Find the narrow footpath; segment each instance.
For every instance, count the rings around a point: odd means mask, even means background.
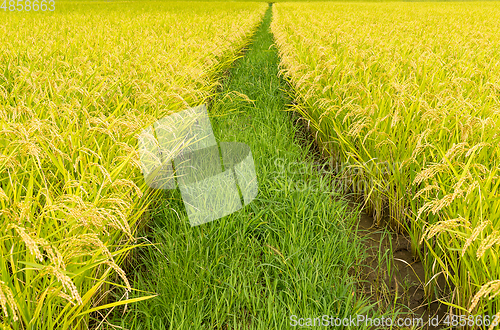
[[[355,234],[357,216],[341,198],[332,198],[332,179],[318,171],[313,155],[313,144],[304,144],[303,135],[293,121],[287,105],[291,103],[285,91],[288,87],[279,74],[279,60],[269,28],[271,13],[271,5],[252,43],[241,59],[237,61],[224,78],[219,94],[208,108],[216,140],[243,142],[250,146],[255,163],[260,193],[253,202],[237,212],[218,220],[196,227],[190,227],[178,192],[167,196],[155,208],[148,229],[144,234],[154,245],[138,249],[131,264],[134,268],[129,270],[132,286],[140,290],[157,293],[158,297],[128,306],[128,310],[117,310],[110,323],[129,329],[287,329],[307,324],[318,317],[332,326],[335,320],[363,315],[380,317],[367,300],[356,293],[356,278],[349,274],[364,254],[360,236]],[[339,328],[352,329],[369,329],[363,323]]]

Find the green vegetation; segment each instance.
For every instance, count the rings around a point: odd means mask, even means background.
[[[98,317],[114,304],[133,303],[126,298],[132,288],[121,266],[128,251],[138,244],[135,235],[139,222],[148,220],[144,212],[156,193],[144,189],[136,147],[138,133],[157,119],[192,103],[203,102],[212,94],[222,71],[233,61],[260,21],[267,6],[263,4],[224,4],[190,3],[189,6],[167,2],[160,4],[127,4],[60,6],[54,13],[12,13],[0,11],[0,221],[0,327],[10,329],[88,329],[96,325],[90,315]],[[110,291],[124,296],[116,302],[108,300]],[[148,298],[148,294],[141,294],[140,299]]]
[[[410,234],[414,253],[423,261],[426,272],[426,292],[429,299],[440,297],[460,315],[479,314],[499,317],[500,269],[497,262],[500,251],[500,179],[500,135],[497,130],[500,125],[500,54],[498,50],[500,10],[495,3],[426,4],[280,4],[276,5],[272,29],[276,36],[282,64],[300,105],[296,108],[318,132],[317,139],[325,154],[332,156],[335,163],[348,164],[357,169],[356,175],[346,178],[353,191],[363,198],[378,223],[388,222],[397,230],[402,230]],[[447,288],[439,285],[440,276],[446,278]]]
[[[387,224],[395,231],[410,234],[412,252],[423,263],[426,300],[441,299],[455,316],[474,314],[500,317],[500,222],[500,133],[500,52],[500,11],[496,3],[404,3],[376,1],[285,3],[197,1],[56,1],[54,11],[19,11],[8,0],[0,15],[0,330],[91,329],[271,329],[289,328],[295,319],[329,316],[341,318],[357,315],[402,315],[396,305],[415,284],[408,280],[393,292],[392,280],[398,271],[387,226],[377,236],[370,259],[356,228],[359,212],[348,207],[346,192],[359,199],[380,226]],[[207,104],[217,140],[243,142],[251,147],[259,183],[259,195],[252,203],[225,218],[191,228],[179,192],[147,188],[142,174],[137,140],[143,130],[167,115],[199,104]],[[380,312],[359,292],[381,286],[371,299],[389,301]],[[298,117],[313,134],[315,142],[293,123]],[[363,284],[360,268],[374,268]],[[323,172],[340,166],[340,173]]]
[[[154,205],[147,238],[156,245],[138,249],[131,262],[134,272],[133,282],[138,288],[160,294],[156,298],[129,306],[124,316],[118,310],[112,323],[131,329],[282,329],[290,327],[290,316],[309,317],[328,315],[339,317],[368,313],[370,309],[366,302],[355,293],[355,280],[346,273],[362,256],[361,246],[354,230],[356,214],[348,211],[346,202],[332,201],[331,191],[306,188],[329,186],[319,172],[313,170],[310,145],[305,148],[296,137],[300,136],[288,113],[284,111],[289,100],[283,90],[287,87],[278,76],[278,57],[268,28],[271,16],[269,11],[248,52],[231,70],[211,108],[214,132],[219,140],[244,142],[251,147],[259,182],[259,196],[249,205],[235,214],[198,227],[190,228],[178,193],[168,193]],[[295,183],[306,182],[309,186],[301,190]],[[283,164],[295,163],[294,167],[283,170]]]

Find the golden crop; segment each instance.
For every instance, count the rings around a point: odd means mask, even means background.
[[[353,189],[363,196],[378,222],[386,216],[394,226],[405,229],[412,237],[414,250],[424,261],[427,271],[429,297],[438,274],[442,273],[453,289],[445,300],[457,306],[454,313],[499,314],[500,244],[500,147],[499,125],[500,121],[500,9],[495,3],[327,3],[275,4],[272,28],[281,56],[282,68],[301,102],[297,108],[318,132],[318,142],[336,161],[350,164],[362,170]]]
[[[137,244],[134,234],[153,193],[144,187],[138,166],[137,135],[154,121],[174,111],[205,102],[214,92],[221,73],[236,57],[259,23],[267,6],[253,3],[185,3],[173,2],[71,3],[57,2],[54,13],[0,12],[0,326],[15,329],[76,329],[89,327],[89,313],[139,299],[124,300],[103,306],[110,291],[124,289],[125,294],[132,289],[120,265],[127,252]]]

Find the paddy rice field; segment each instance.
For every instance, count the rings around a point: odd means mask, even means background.
[[[125,272],[120,266],[126,253],[136,245],[135,234],[150,199],[140,181],[139,159],[136,146],[138,133],[157,118],[191,104],[203,102],[213,93],[220,74],[246,43],[262,17],[266,6],[262,4],[226,4],[157,2],[118,4],[60,3],[54,13],[0,12],[0,49],[1,186],[0,190],[2,226],[1,233],[0,321],[9,329],[71,329],[88,327],[88,314],[114,302],[106,300],[108,287],[121,287],[127,293],[132,289]],[[116,281],[110,279],[113,273],[118,275]]]
[[[288,329],[295,320],[330,315],[341,317],[363,314],[396,318],[405,306],[382,310],[367,299],[375,294],[356,290],[359,266],[367,256],[360,238],[355,235],[360,209],[367,211],[379,227],[409,237],[412,255],[423,265],[423,305],[438,301],[446,306],[449,326],[492,329],[500,315],[500,148],[500,6],[495,2],[281,2],[270,5],[262,2],[123,1],[55,2],[55,11],[34,11],[30,2],[21,10],[0,7],[0,329]],[[142,176],[137,139],[142,130],[164,116],[206,103],[217,139],[244,142],[252,148],[260,190],[256,201],[236,213],[202,226],[189,227],[179,195],[147,187]],[[323,175],[310,166],[316,158],[336,171]],[[343,183],[343,190],[326,191],[332,181]],[[368,330],[374,327],[347,324],[339,328]],[[347,195],[359,205],[354,211],[348,206]],[[296,124],[297,120],[309,128],[307,137]]]
[[[317,141],[336,162],[352,164],[358,171],[350,178],[353,189],[363,196],[376,221],[386,216],[389,223],[411,234],[413,251],[424,261],[426,271],[426,292],[432,294],[438,274],[442,274],[453,289],[447,302],[456,306],[458,312],[493,315],[499,311],[495,298],[499,292],[498,254],[500,209],[499,188],[500,60],[497,23],[500,13],[496,3],[324,4],[278,4],[274,9],[273,33],[276,37],[284,70],[296,92],[300,111],[317,131]]]

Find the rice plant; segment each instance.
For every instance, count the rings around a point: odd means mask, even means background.
[[[140,172],[137,137],[143,128],[174,111],[206,102],[214,92],[222,72],[237,56],[257,27],[267,6],[263,4],[152,2],[110,3],[58,2],[54,13],[0,13],[0,224],[0,327],[10,329],[76,329],[99,328],[106,320],[106,309],[152,297],[155,293],[143,293],[139,298],[127,299],[132,288],[121,265],[129,250],[141,244],[135,236],[138,226],[147,219],[146,209],[157,192],[146,188]],[[111,292],[122,295],[120,302],[108,299]]]
[[[436,294],[451,307],[454,314],[461,315],[475,314],[500,316],[499,304],[500,270],[498,263],[500,244],[499,136],[500,114],[500,53],[498,48],[500,32],[500,11],[495,3],[325,3],[275,4],[272,28],[281,57],[282,71],[292,85],[297,102],[296,108],[317,132],[317,140],[326,155],[339,163],[348,164],[359,169],[352,189],[363,201],[379,223],[386,219],[396,228],[411,234],[413,251],[425,262],[427,274],[427,293],[429,297]],[[436,282],[443,275],[448,284],[448,291],[440,292]]]

